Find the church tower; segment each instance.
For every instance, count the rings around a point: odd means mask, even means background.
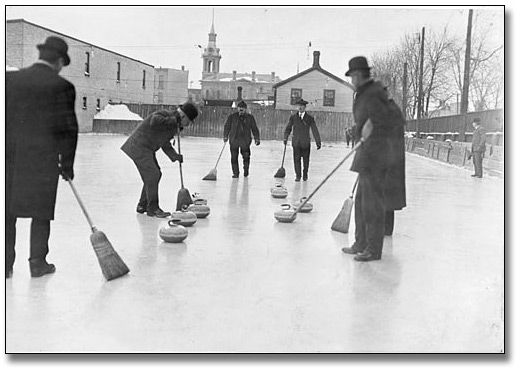
[[[211,79],[218,80],[218,76],[220,67],[220,61],[221,57],[220,53],[220,49],[216,47],[216,35],[214,28],[214,10],[213,15],[211,30],[209,34],[209,39],[207,47],[204,49],[204,53],[202,54],[203,64],[202,79],[205,80]]]

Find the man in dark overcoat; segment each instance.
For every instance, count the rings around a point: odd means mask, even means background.
[[[29,266],[32,278],[55,272],[55,266],[47,262],[46,257],[49,252],[50,221],[54,219],[59,174],[65,179],[74,177],[73,167],[77,142],[78,126],[75,110],[75,89],[72,83],[58,75],[62,68],[70,64],[67,43],[61,38],[50,36],[41,44],[37,45],[39,52],[39,60],[31,66],[20,70],[6,73],[6,204],[5,208],[6,220],[6,258],[5,262],[6,278],[11,277],[15,258],[16,224],[17,218],[31,218]]]
[[[173,111],[159,110],[152,113],[139,124],[121,147],[121,150],[127,154],[134,162],[141,177],[143,185],[137,206],[136,211],[141,214],[147,213],[148,216],[162,218],[169,217],[171,213],[162,210],[159,205],[159,184],[162,174],[155,154],[160,148],[167,155],[172,162],[178,161],[183,163],[183,156],[177,153],[172,144],[172,140],[176,134],[185,127],[190,125],[198,115],[198,109],[191,103],[187,102]]]
[[[284,133],[284,144],[287,144],[288,138],[292,130],[293,133],[292,140],[294,169],[296,176],[295,181],[299,182],[302,177],[302,160],[303,162],[303,179],[305,182],[308,178],[308,174],[310,158],[311,145],[310,134],[311,129],[316,143],[317,150],[321,149],[321,138],[313,116],[309,115],[305,110],[308,102],[300,98],[300,99],[295,102],[298,106],[298,112],[290,116],[289,120]]]
[[[473,177],[482,178],[483,174],[482,165],[485,152],[486,148],[486,133],[485,129],[481,125],[480,117],[479,119],[478,117],[473,120],[472,124],[474,128],[471,150],[473,158],[474,169],[475,173],[471,175]]]
[[[388,207],[395,207],[403,199],[392,198],[391,194],[401,194],[401,189],[392,189],[389,193],[391,186],[387,184],[391,169],[397,167],[396,160],[400,154],[396,154],[398,135],[404,120],[400,119],[392,119],[392,115],[396,114],[384,86],[370,78],[370,68],[365,57],[354,57],[349,62],[349,70],[345,73],[352,78],[352,82],[356,90],[354,105],[355,136],[363,142],[356,152],[352,165],[351,170],[359,173],[359,181],[355,198],[355,243],[350,247],[346,247],[341,250],[349,254],[357,254],[354,259],[360,261],[381,260],[385,227],[385,215]],[[402,174],[404,176],[404,165]]]
[[[253,137],[257,146],[260,144],[260,134],[254,116],[246,112],[247,105],[244,101],[240,101],[237,106],[238,111],[229,115],[224,126],[224,143],[229,140],[231,157],[231,165],[233,174],[232,178],[238,178],[240,173],[238,161],[239,151],[243,159],[243,163],[244,177],[248,177],[249,172],[251,152],[250,147]]]

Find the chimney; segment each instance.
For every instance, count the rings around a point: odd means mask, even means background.
[[[252,80],[253,82],[256,81],[256,71],[252,71]]]
[[[313,67],[320,67],[319,60],[320,56],[320,52],[318,51],[314,51],[313,54],[314,59],[313,63]]]
[[[237,72],[235,71],[233,71],[233,80],[236,80],[236,76]]]
[[[182,72],[183,71],[185,70],[185,66],[183,64],[181,67]]]
[[[275,72],[271,72],[271,82],[275,82]]]

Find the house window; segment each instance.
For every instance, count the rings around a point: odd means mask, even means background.
[[[300,99],[302,96],[302,89],[291,89],[291,105],[295,105],[296,101]]]
[[[121,63],[119,62],[117,62],[117,71],[116,82],[120,82],[121,80]]]
[[[143,90],[144,89],[146,88],[146,72],[147,71],[143,70],[142,86]]]
[[[158,102],[159,104],[163,103],[163,94],[164,93],[160,92],[158,94]]]
[[[83,97],[82,102],[82,109],[86,110],[87,108],[87,97]]]
[[[96,110],[98,111],[102,110],[100,108],[100,100],[98,97],[96,104]]]
[[[158,89],[164,89],[164,76],[160,75],[159,74]]]
[[[324,90],[323,106],[335,106],[335,90]]]
[[[85,69],[84,74],[87,76],[91,75],[90,74],[90,53],[88,52],[84,53],[86,54]]]

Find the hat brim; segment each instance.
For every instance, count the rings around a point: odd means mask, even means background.
[[[44,50],[42,49],[52,50],[54,51],[64,59],[64,66],[68,66],[70,63],[70,56],[69,58],[68,54],[64,54],[58,50],[47,45],[43,44],[38,44],[37,47],[38,50]]]
[[[363,68],[348,70],[345,74],[345,76],[351,76],[352,72],[357,71],[370,71],[371,68],[370,67],[368,68]]]

